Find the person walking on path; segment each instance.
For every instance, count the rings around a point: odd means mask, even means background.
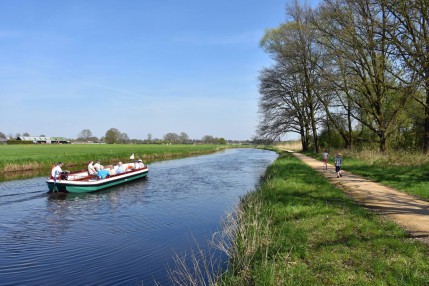
[[[323,158],[324,166],[324,170],[328,170],[327,169],[328,153],[326,149],[324,149],[322,154]]]
[[[377,214],[390,219],[394,221],[408,231],[411,237],[415,238],[429,245],[429,202],[417,199],[415,197],[382,185],[351,173],[347,173],[347,176],[341,180],[334,179],[334,173],[328,172],[324,172],[320,166],[320,161],[296,152],[290,152],[295,156],[315,170],[319,171],[335,185],[341,188],[348,194],[358,203],[377,212]]]
[[[337,175],[337,178],[342,177],[341,167],[342,165],[342,160],[343,162],[341,155],[341,153],[337,153],[337,154],[334,160],[335,167],[335,171]]]

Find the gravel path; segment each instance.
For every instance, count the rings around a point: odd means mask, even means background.
[[[408,231],[412,237],[429,244],[429,202],[423,201],[411,196],[393,189],[368,180],[343,170],[343,176],[339,178],[336,177],[335,166],[328,164],[328,170],[324,170],[323,162],[317,160],[309,157],[302,154],[293,152],[293,154],[302,161],[328,178],[328,180],[343,190],[348,194],[358,203],[394,221]]]

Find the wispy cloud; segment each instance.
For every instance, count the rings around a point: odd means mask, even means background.
[[[127,90],[118,88],[105,85],[97,84],[93,84],[94,83],[90,84],[87,85],[91,86],[96,87],[113,91],[127,95],[135,96],[140,97],[146,96],[145,95],[144,93],[140,93]]]

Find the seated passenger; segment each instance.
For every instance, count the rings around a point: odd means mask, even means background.
[[[116,174],[119,174],[125,172],[125,170],[122,164],[122,162],[119,162],[118,164],[118,168],[116,170]]]
[[[141,159],[138,160],[139,166],[139,168],[144,168],[145,166]]]
[[[58,162],[58,164],[52,169],[51,174],[51,175],[54,180],[59,179],[60,174],[62,173],[62,169],[60,168],[64,165],[63,164],[62,162]]]
[[[108,165],[106,168],[107,171],[108,169],[109,175],[115,175],[116,173],[116,172],[113,166],[112,165]]]
[[[91,160],[88,165],[88,174],[91,175],[97,175],[97,172],[93,165],[93,161]]]
[[[101,179],[103,179],[110,175],[109,170],[105,169],[104,170],[102,166],[101,168],[98,172],[98,177]]]
[[[97,160],[96,164],[94,164],[94,167],[97,172],[101,169],[103,169],[103,165],[102,167],[101,162],[100,160]]]

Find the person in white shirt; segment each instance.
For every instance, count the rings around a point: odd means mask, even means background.
[[[134,169],[139,169],[140,167],[139,163],[136,159],[134,162]]]
[[[88,165],[88,174],[91,175],[97,175],[97,172],[95,168],[94,169],[93,161],[91,160]]]
[[[324,149],[322,154],[323,158],[324,165],[324,169],[327,170],[327,169],[328,153],[326,149]]]
[[[94,164],[94,167],[97,172],[101,169],[102,169],[103,166],[100,164],[100,160],[97,160],[96,164]]]
[[[139,166],[139,168],[144,168],[145,166],[141,159],[138,160]]]
[[[52,178],[54,178],[54,180],[58,179],[60,177],[60,173],[62,172],[61,166],[62,168],[63,164],[62,162],[58,162],[56,166],[52,169],[51,174]]]

